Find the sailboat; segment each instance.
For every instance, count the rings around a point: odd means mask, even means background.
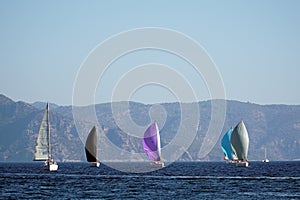
[[[231,135],[230,140],[231,145],[233,150],[237,156],[238,159],[236,164],[237,166],[241,166],[248,167],[249,163],[247,158],[249,145],[249,138],[247,130],[243,121],[241,121],[234,129]]]
[[[159,130],[158,126],[156,122],[155,122],[149,126],[145,132],[142,140],[142,144],[145,152],[150,161],[152,161],[153,166],[160,167],[164,167],[164,162],[162,161],[161,150],[161,146]]]
[[[232,127],[231,129],[226,132],[221,141],[221,147],[224,154],[224,160],[228,161],[226,162],[229,163],[235,163],[237,159],[237,158],[233,150],[230,142],[230,138],[233,131]]]
[[[45,111],[43,115],[42,121],[40,127],[38,136],[37,140],[36,145],[34,156],[34,161],[45,161],[44,166],[50,171],[57,171],[58,167],[58,165],[57,163],[53,161],[51,154],[50,144],[50,130],[49,111],[49,104],[47,103]]]
[[[97,134],[96,127],[94,126],[89,133],[89,134],[86,141],[85,146],[85,151],[87,160],[90,164],[91,166],[98,167],[100,166],[100,163],[97,158],[98,153],[97,142]]]
[[[267,157],[266,147],[265,150],[265,156],[263,160],[261,161],[264,162],[268,163],[269,161],[269,159]]]

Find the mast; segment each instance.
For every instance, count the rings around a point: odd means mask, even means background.
[[[159,129],[156,121],[155,123],[156,130],[157,136],[157,149],[159,157],[159,161],[163,160],[162,159],[161,152],[161,147],[160,136]]]
[[[48,158],[51,158],[51,154],[50,143],[50,128],[49,113],[49,106],[48,102],[46,107],[47,113],[47,126],[48,140]]]
[[[49,128],[48,117],[49,119],[48,112],[48,106],[46,106],[41,123],[38,135],[35,147],[34,160],[48,160],[49,158],[49,141]]]

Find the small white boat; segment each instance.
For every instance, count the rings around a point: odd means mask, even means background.
[[[265,150],[265,156],[263,160],[261,161],[264,162],[268,163],[269,161],[269,159],[267,157],[266,147]]]
[[[50,129],[49,110],[49,104],[47,103],[45,112],[44,113],[43,117],[39,131],[38,138],[37,137],[36,147],[34,155],[34,161],[45,161],[44,166],[50,171],[57,171],[58,169],[58,164],[53,160],[51,155],[50,140]]]
[[[57,163],[52,160],[54,159],[49,159],[45,161],[44,166],[50,170],[48,171],[57,171],[58,169],[58,164]]]
[[[99,162],[97,157],[98,153],[97,142],[98,142],[97,138],[97,134],[96,127],[94,126],[89,133],[89,134],[86,141],[85,146],[85,151],[87,160],[90,164],[91,167],[98,167],[100,166],[100,162]]]

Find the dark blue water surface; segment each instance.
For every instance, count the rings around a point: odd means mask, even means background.
[[[115,170],[102,164],[99,168],[90,167],[88,163],[59,163],[59,170],[56,172],[49,172],[42,170],[42,163],[0,163],[0,183],[1,199],[47,199],[51,198],[58,199],[168,199],[300,199],[300,162],[272,162],[268,163],[256,162],[251,162],[249,168],[237,167],[232,164],[227,164],[223,162],[200,162],[174,163],[162,169],[147,173],[126,173]],[[139,163],[114,163],[117,165],[127,168],[144,167]]]

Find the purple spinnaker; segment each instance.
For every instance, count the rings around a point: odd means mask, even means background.
[[[156,123],[153,123],[145,132],[142,141],[143,146],[144,150],[148,157],[150,161],[158,161],[162,160],[160,158],[159,146],[158,142],[160,142],[158,138],[159,136],[158,130],[159,131],[157,126]]]

